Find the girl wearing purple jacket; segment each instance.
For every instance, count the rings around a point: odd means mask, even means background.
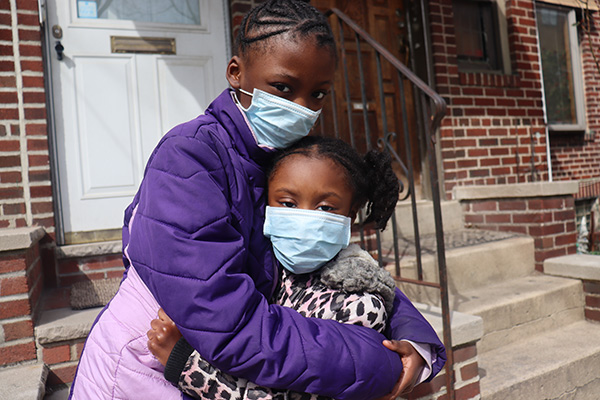
[[[399,193],[399,185],[388,155],[372,150],[362,157],[345,142],[335,139],[309,136],[300,140],[276,158],[268,176],[268,204],[264,232],[271,240],[278,260],[284,268],[272,303],[292,308],[304,316],[335,320],[339,322],[367,327],[383,333],[386,327],[387,315],[391,313],[395,294],[395,280],[365,251],[355,244],[349,246],[351,225],[359,210],[366,206],[367,217],[364,223],[373,222],[376,228],[383,230],[395,209]],[[262,387],[252,382],[226,374],[206,362],[181,336],[176,327],[161,310],[148,333],[150,349],[165,366],[165,377],[186,394],[199,399],[330,400],[326,397]]]
[[[403,294],[397,291],[388,321],[391,352],[382,343],[386,337],[371,329],[304,317],[294,310],[267,302],[276,288],[279,271],[269,240],[263,235],[266,199],[266,166],[278,150],[286,147],[309,133],[333,83],[336,62],[334,38],[324,16],[305,2],[294,0],[271,0],[252,10],[244,20],[237,39],[235,56],[230,60],[225,74],[233,90],[225,90],[200,116],[171,130],[162,138],[149,159],[140,189],[125,212],[123,236],[125,276],[116,295],[100,314],[87,339],[71,391],[73,399],[179,399],[186,396],[164,379],[162,366],[147,348],[146,332],[161,307],[170,316],[191,346],[208,362],[223,371],[267,387],[277,387],[342,399],[369,399],[389,393],[389,399],[413,384],[424,363],[418,353],[404,351],[400,339],[421,343],[431,348],[433,377],[443,364],[443,348],[434,331]]]

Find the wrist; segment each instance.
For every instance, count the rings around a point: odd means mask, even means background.
[[[169,356],[169,357],[165,366],[164,374],[165,378],[175,386],[178,386],[179,379],[188,360],[194,349],[187,341],[184,337],[181,337],[175,345]]]

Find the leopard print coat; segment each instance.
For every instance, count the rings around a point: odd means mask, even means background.
[[[382,333],[385,328],[387,317],[386,307],[393,298],[395,284],[392,277],[380,267],[371,256],[356,245],[352,245],[345,249],[332,261],[315,273],[300,275],[294,275],[284,270],[274,297],[274,303],[297,310],[302,316],[336,320],[341,323],[360,325],[374,329]],[[330,398],[313,394],[273,389],[259,386],[247,380],[227,374],[212,366],[194,351],[188,360],[179,381],[179,389],[193,398],[208,400],[329,400]],[[365,279],[357,281],[361,274]]]

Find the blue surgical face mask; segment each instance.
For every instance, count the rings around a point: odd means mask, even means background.
[[[290,101],[255,88],[252,94],[244,90],[240,89],[241,92],[252,97],[251,105],[247,108],[240,106],[245,113],[256,137],[258,144],[280,149],[287,147],[291,144],[305,136],[307,136],[320,114],[321,110],[314,111]]]
[[[264,234],[271,240],[276,258],[285,268],[293,273],[298,274],[313,272],[335,257],[340,251],[348,246],[351,233],[351,219],[345,216],[321,211],[281,207],[272,207],[267,206],[266,211],[264,229]]]

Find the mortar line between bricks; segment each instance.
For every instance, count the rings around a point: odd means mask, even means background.
[[[1,274],[0,275],[0,281],[5,278],[18,277],[26,276],[26,271],[22,270],[21,271],[9,272]]]
[[[16,80],[17,97],[18,107],[21,153],[21,165],[22,169],[21,173],[22,177],[23,196],[26,210],[25,217],[27,226],[31,226],[33,219],[31,203],[31,196],[29,186],[29,175],[28,171],[29,163],[27,151],[27,139],[25,133],[25,112],[23,94],[23,76],[21,67],[19,35],[17,7],[16,0],[10,0],[13,38],[13,51]]]
[[[24,344],[32,342],[35,344],[34,338],[30,337],[26,337],[28,338],[14,339],[16,340],[6,341],[0,344],[0,348],[4,348],[11,347],[15,345]]]
[[[28,296],[25,292],[25,294],[19,294],[4,296],[0,297],[0,304],[16,300],[28,300]]]

